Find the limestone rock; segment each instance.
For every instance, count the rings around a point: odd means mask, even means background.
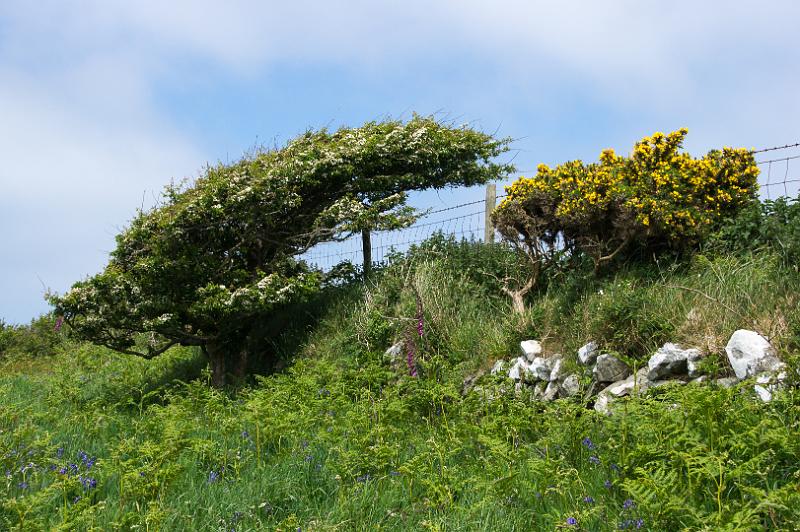
[[[552,382],[560,380],[562,375],[562,362],[561,358],[558,358],[553,365],[549,376],[547,380],[550,382]]]
[[[529,362],[531,362],[542,353],[542,347],[539,341],[535,340],[527,340],[520,342],[520,346],[522,354]]]
[[[596,381],[609,383],[618,381],[623,379],[631,374],[631,370],[626,364],[610,354],[600,354],[597,358],[593,371],[593,376]]]
[[[601,391],[597,396],[594,407],[596,411],[605,414],[611,413],[609,406],[615,399],[629,395],[635,391],[638,395],[642,393],[652,386],[652,384],[647,377],[648,369],[643,367],[634,375],[630,375],[626,379],[615,382],[611,384]]]
[[[556,381],[550,381],[547,385],[542,398],[545,401],[551,401],[558,398],[559,390],[559,383]]]
[[[653,381],[675,375],[687,374],[687,364],[689,354],[698,350],[694,349],[683,349],[676,344],[670,343],[666,343],[649,359],[648,364],[649,371],[648,378]]]
[[[770,402],[772,399],[772,392],[768,389],[762,385],[756,384],[754,386],[754,390],[763,403]]]
[[[385,351],[384,356],[387,359],[391,362],[396,362],[401,356],[403,352],[403,343],[404,342],[400,341],[395,343],[391,346]]]
[[[780,371],[785,366],[777,357],[773,348],[764,337],[753,331],[741,329],[734,332],[725,349],[728,358],[737,378],[741,380],[765,372],[771,373]]]
[[[516,381],[519,381],[523,379],[525,375],[525,373],[530,371],[528,364],[524,357],[519,357],[514,360],[508,372],[508,377]]]
[[[592,341],[582,346],[578,351],[578,359],[581,364],[587,366],[594,364],[598,356],[598,346],[596,342]]]
[[[691,378],[699,377],[701,374],[699,369],[699,365],[700,361],[704,358],[704,354],[696,349],[689,349],[687,353],[687,368],[688,376]]]
[[[738,379],[734,377],[727,377],[723,378],[719,378],[714,381],[719,387],[729,388],[737,384]]]
[[[500,360],[496,361],[492,368],[490,372],[493,376],[497,374],[502,373],[506,363],[504,360]]]
[[[542,357],[535,357],[531,362],[529,366],[529,370],[534,378],[538,380],[549,381],[554,361],[551,359],[546,359]]]
[[[560,386],[560,397],[572,397],[578,394],[580,390],[580,381],[578,375],[574,374],[569,374],[571,375],[566,376]]]

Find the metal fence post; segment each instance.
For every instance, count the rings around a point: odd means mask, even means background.
[[[495,232],[493,224],[492,225],[491,215],[494,209],[496,202],[496,184],[488,184],[486,188],[485,209],[485,229],[484,242],[489,244],[494,243],[494,238]]]

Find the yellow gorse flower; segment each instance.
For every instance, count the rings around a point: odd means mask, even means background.
[[[757,179],[759,171],[751,152],[745,149],[728,147],[712,151],[698,159],[679,151],[688,132],[685,127],[667,134],[657,132],[636,142],[629,157],[618,156],[613,149],[602,150],[597,163],[586,164],[579,160],[566,162],[553,168],[541,163],[534,177],[521,177],[506,188],[507,196],[496,210],[496,218],[502,218],[504,212],[515,206],[531,213],[540,211],[542,202],[553,205],[558,224],[565,228],[575,228],[605,220],[632,221],[638,225],[638,232],[647,235],[658,234],[672,242],[694,241],[725,216],[752,200],[757,195]]]

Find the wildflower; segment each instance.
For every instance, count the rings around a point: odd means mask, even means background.
[[[209,472],[208,479],[208,484],[216,482],[219,478],[219,474],[213,470]]]
[[[67,473],[67,469],[65,467],[61,467],[58,471],[59,474],[63,474],[62,475]]]
[[[64,448],[63,447],[59,447],[56,452],[57,457],[60,458],[62,457],[64,452]]]
[[[588,448],[588,449],[593,450],[596,448],[594,444],[590,438],[586,437],[582,440],[582,444]]]
[[[569,517],[566,521],[567,525],[572,526],[576,526],[577,524],[577,519],[574,517]]]
[[[604,485],[607,489],[610,489],[612,487],[612,483],[609,479],[605,480]]]
[[[73,504],[75,504],[81,500],[81,498],[80,496],[76,496],[73,500]]]
[[[23,490],[27,489],[29,486],[27,482],[23,481],[18,484],[18,487]]]
[[[313,460],[313,456],[311,455],[306,455],[304,459],[307,462],[311,462]]]
[[[642,528],[644,524],[644,520],[642,518],[638,518],[635,522],[635,527],[636,529],[640,529]]]
[[[623,502],[623,509],[627,510],[635,506],[635,504],[631,498],[627,499]]]
[[[75,464],[73,463],[68,465],[71,471],[75,474],[77,474],[79,470],[78,466]]]
[[[54,328],[55,332],[59,332],[63,324],[64,320],[63,316],[59,316],[56,321]]]
[[[590,496],[585,496],[583,499],[584,502],[588,504],[594,504],[595,500]]]
[[[598,465],[602,462],[601,461],[598,457],[593,455],[589,457],[589,461],[594,464],[597,465]]]
[[[249,433],[247,430],[243,430],[241,434],[241,437],[244,439],[249,439],[250,437]]]
[[[610,467],[611,467],[611,469],[617,472],[621,471],[620,470],[620,467],[616,464],[612,463]]]

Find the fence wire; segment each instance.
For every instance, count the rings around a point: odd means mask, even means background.
[[[479,199],[424,212],[419,221],[411,226],[400,230],[375,232],[371,233],[371,254],[373,263],[386,263],[395,252],[405,252],[413,245],[423,242],[437,233],[461,239],[483,241],[485,229],[485,199]],[[754,155],[769,152],[769,158],[757,161],[760,170],[759,185],[762,199],[774,200],[780,197],[797,198],[800,193],[800,143],[783,145],[753,150]],[[359,233],[343,241],[320,244],[301,257],[310,264],[326,271],[345,260],[357,265],[361,265],[363,261],[362,239]],[[497,199],[503,198],[506,194],[497,194]]]

